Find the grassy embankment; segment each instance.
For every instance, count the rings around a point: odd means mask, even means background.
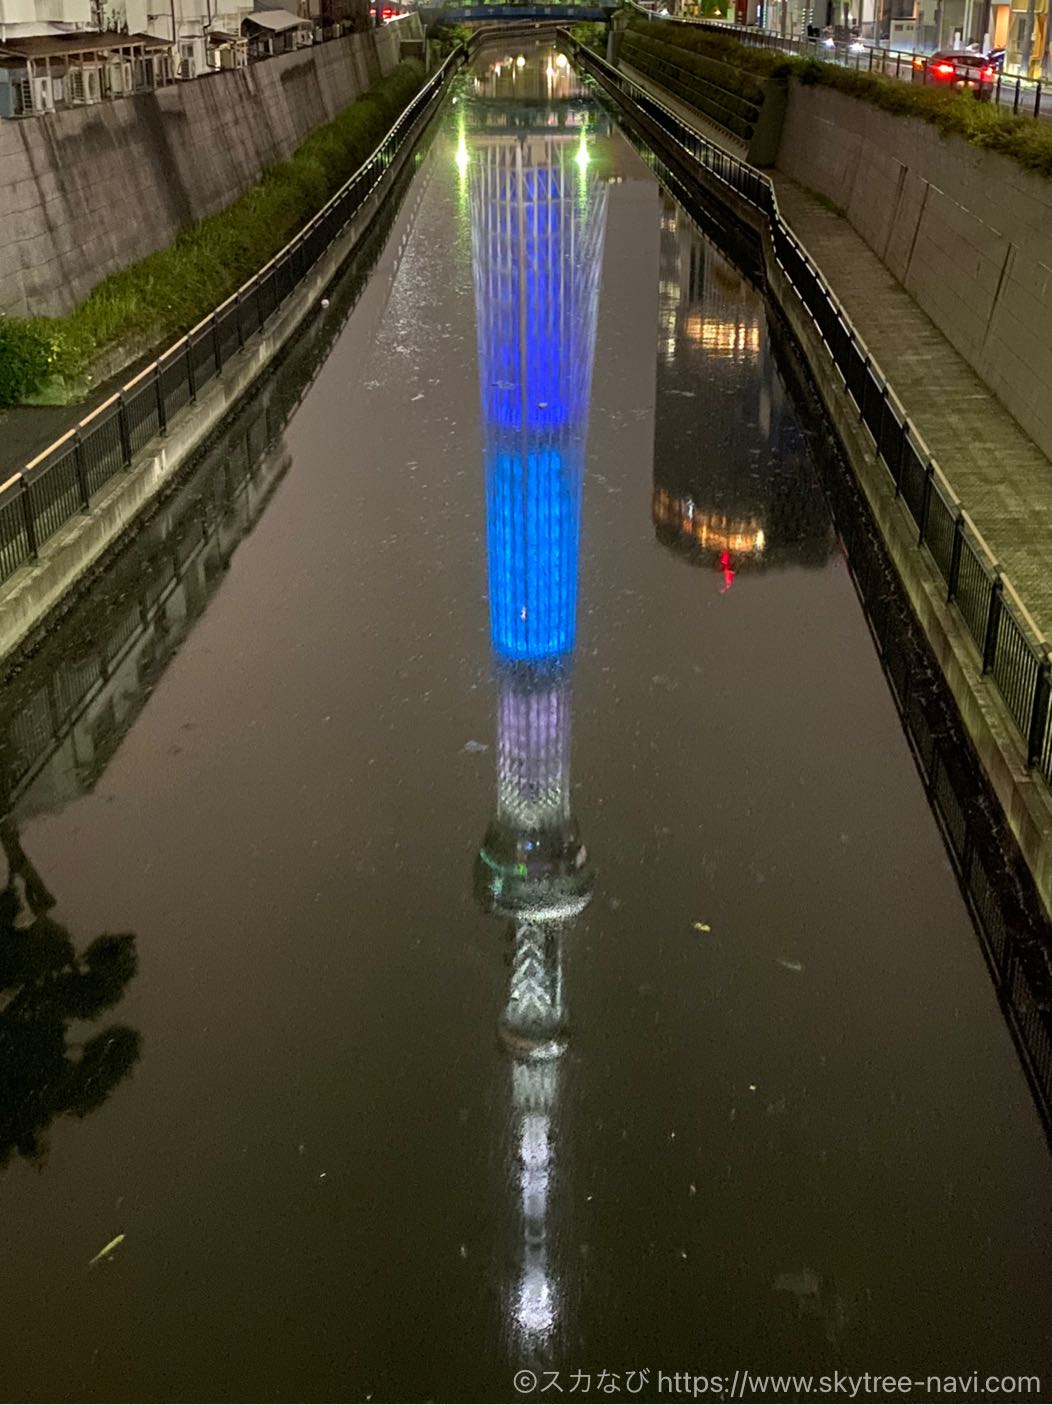
[[[745,46],[728,35],[691,26],[655,21],[632,15],[623,42],[635,55],[624,54],[635,66],[643,68],[647,53],[675,52],[680,67],[696,75],[700,85],[707,81],[706,62],[716,61],[761,78],[795,78],[804,85],[822,85],[870,103],[891,114],[928,121],[946,135],[958,135],[972,145],[1003,154],[1031,173],[1052,179],[1052,124],[1014,115],[995,104],[977,102],[970,94],[960,94],[788,54]],[[582,35],[582,40],[603,52],[600,45]]]
[[[104,352],[118,345],[159,347],[191,328],[272,258],[369,156],[423,82],[423,66],[418,60],[406,60],[330,122],[313,131],[289,159],[266,168],[261,179],[221,211],[190,226],[171,245],[104,279],[73,312],[63,317],[0,318],[0,406],[43,400],[58,402],[81,394],[90,386],[92,364]]]

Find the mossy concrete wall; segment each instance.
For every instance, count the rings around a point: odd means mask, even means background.
[[[0,120],[0,313],[11,315],[60,315],[70,311],[102,278],[169,244],[190,223],[222,208],[254,182],[266,165],[288,157],[315,127],[329,120],[399,62],[399,37],[393,26],[354,35],[140,95],[24,120]]]
[[[318,307],[319,300],[366,233],[401,174],[412,161],[418,140],[443,105],[437,100],[416,118],[413,132],[342,233],[302,279],[261,332],[251,336],[243,350],[226,363],[221,374],[207,382],[195,400],[174,416],[165,434],[153,437],[136,457],[130,469],[114,476],[92,503],[90,510],[73,517],[44,543],[38,558],[18,568],[0,587],[0,659],[8,670],[22,649],[39,638],[60,606],[86,585],[109,552],[133,526],[142,512],[167,488],[178,472],[189,462],[239,400]]]
[[[850,223],[1045,454],[1052,455],[1052,181],[1029,173],[1008,158],[973,147],[959,137],[942,137],[931,124],[886,113],[868,103],[820,86],[792,84],[776,167],[840,207]]]

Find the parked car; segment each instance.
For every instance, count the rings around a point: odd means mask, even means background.
[[[927,57],[918,56],[913,59],[912,81],[950,87],[963,91],[970,91],[977,100],[987,101],[992,98],[998,74],[998,67],[986,56],[980,53],[957,51],[943,51]]]

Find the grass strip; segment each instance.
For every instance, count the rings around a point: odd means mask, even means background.
[[[978,102],[972,95],[899,80],[882,74],[858,71],[810,58],[800,58],[775,50],[755,49],[716,31],[664,21],[651,21],[634,14],[629,18],[628,33],[654,46],[674,44],[686,52],[714,60],[763,78],[794,78],[807,86],[824,86],[869,103],[891,114],[927,121],[945,135],[959,136],[974,146],[1004,155],[1032,174],[1052,179],[1052,124],[1011,114],[994,102]]]
[[[63,317],[0,317],[0,406],[39,400],[65,401],[90,386],[90,367],[100,354],[118,345],[162,345],[190,329],[268,262],[364,162],[423,83],[423,64],[414,59],[404,61],[333,119],[310,134],[289,159],[267,167],[257,182],[222,210],[191,225],[171,245],[104,279],[75,310]]]

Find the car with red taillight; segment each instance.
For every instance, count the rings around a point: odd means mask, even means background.
[[[998,67],[982,54],[957,51],[938,52],[928,57],[916,56],[913,60],[912,81],[964,91],[970,91],[978,100],[989,100],[993,95],[998,74]]]

